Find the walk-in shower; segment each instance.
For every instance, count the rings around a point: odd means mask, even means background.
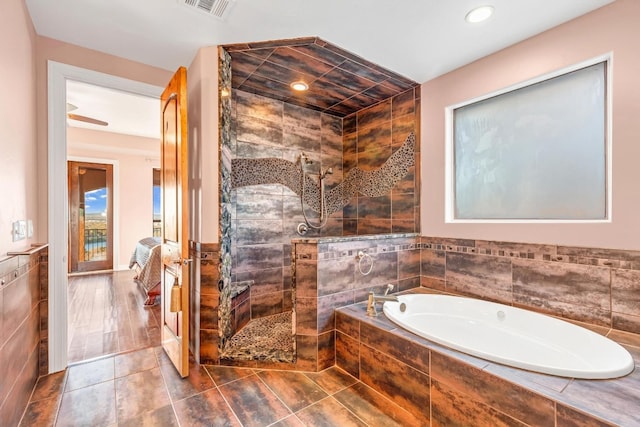
[[[327,175],[333,174],[333,170],[331,167],[324,169],[320,167],[318,173],[309,172],[309,168],[314,164],[303,151],[299,156],[299,162],[301,170],[301,187],[300,196],[301,208],[304,220],[304,222],[297,225],[297,233],[302,236],[306,235],[310,228],[319,230],[326,225],[329,214],[327,208],[325,193],[325,179]],[[319,214],[318,223],[314,224],[307,216],[305,205],[305,199],[308,187],[317,190],[311,177],[313,175],[317,175],[318,179]]]

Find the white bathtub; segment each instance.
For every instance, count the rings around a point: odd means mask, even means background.
[[[459,351],[499,363],[532,371],[566,377],[589,379],[601,379],[621,377],[633,371],[635,362],[628,351],[610,339],[589,330],[561,320],[515,307],[469,298],[431,294],[398,295],[399,302],[384,302],[383,312],[391,321],[420,336]],[[406,311],[400,311],[403,303]]]

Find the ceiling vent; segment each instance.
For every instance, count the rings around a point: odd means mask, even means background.
[[[235,0],[178,0],[179,3],[187,6],[192,9],[198,10],[207,14],[212,15],[220,19],[224,19],[228,14]]]

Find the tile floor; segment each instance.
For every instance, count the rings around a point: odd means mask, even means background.
[[[410,414],[337,367],[333,367],[319,373],[306,373],[217,366],[201,366],[192,361],[188,378],[181,380],[160,347],[151,347],[70,366],[65,372],[40,377],[20,426],[305,426],[412,426],[420,424]]]

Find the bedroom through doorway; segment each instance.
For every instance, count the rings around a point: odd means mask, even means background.
[[[156,98],[68,79],[66,85],[67,118],[66,135],[68,173],[69,237],[67,303],[67,358],[69,365],[109,355],[160,346],[160,297],[152,296],[154,287],[159,291],[160,266],[155,273],[149,260],[159,239],[153,239],[161,222],[157,213],[156,176],[160,166],[160,100]],[[141,243],[155,242],[144,246],[141,250]]]

